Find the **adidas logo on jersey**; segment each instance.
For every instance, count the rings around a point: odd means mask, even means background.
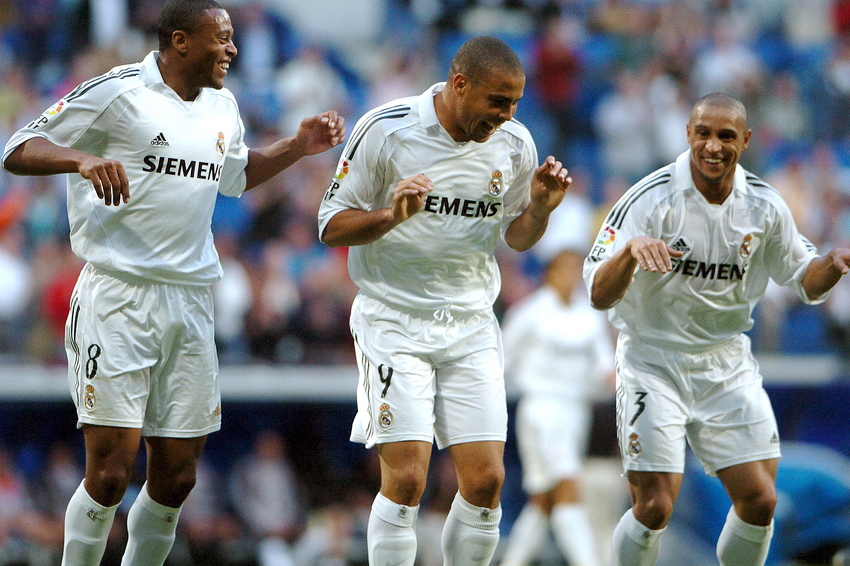
[[[687,252],[691,251],[690,248],[684,240],[683,238],[680,238],[670,246],[675,250],[683,252]]]
[[[159,133],[157,136],[150,141],[150,145],[154,146],[163,147],[168,147],[170,144],[166,139],[163,133]]]

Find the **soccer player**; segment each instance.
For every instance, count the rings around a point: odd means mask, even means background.
[[[341,142],[345,133],[343,120],[332,111],[303,120],[296,135],[258,149],[248,149],[234,96],[222,86],[230,63],[237,53],[229,14],[212,0],[175,0],[163,7],[158,24],[159,51],[150,53],[141,63],[123,66],[85,82],[12,137],[3,152],[3,166],[12,173],[30,175],[67,173],[72,248],[86,263],[73,294],[66,335],[70,385],[85,440],[86,476],[71,500],[66,513],[63,566],[99,565],[116,509],[127,489],[142,436],[147,450],[147,480],[128,514],[129,538],[122,565],[161,565],[172,545],[180,507],[195,482],[195,466],[207,434],[220,428],[221,410],[213,332],[211,285],[222,276],[210,226],[217,192],[235,197],[256,186],[305,156],[327,150]]]
[[[513,526],[501,562],[501,566],[523,566],[532,562],[550,525],[559,549],[571,566],[599,566],[594,537],[586,509],[580,497],[580,476],[590,432],[593,400],[614,374],[613,353],[608,324],[604,316],[589,305],[582,283],[582,265],[587,249],[557,249],[552,257],[547,257],[543,275],[543,283],[536,291],[508,310],[502,325],[506,376],[517,385],[520,395],[516,413],[516,434],[523,471],[523,488],[530,497]]]
[[[837,248],[820,257],[812,244],[799,233],[784,202],[773,188],[737,164],[751,137],[744,104],[729,96],[716,92],[699,99],[692,108],[686,131],[690,150],[634,185],[611,210],[585,263],[584,274],[593,306],[610,310],[609,318],[620,331],[616,349],[618,434],[633,505],[621,519],[613,535],[613,560],[619,566],[655,565],[659,550],[659,541],[672,514],[681,483],[687,440],[708,474],[719,478],[733,502],[717,544],[717,556],[722,566],[763,566],[771,538],[776,497],[775,484],[780,448],[775,418],[745,332],[752,326],[752,310],[763,295],[769,278],[792,289],[805,303],[819,304],[850,266],[850,249]]]
[[[357,412],[350,439],[378,449],[382,483],[373,505],[368,527],[368,553],[371,566],[412,565],[416,554],[415,524],[435,437],[439,449],[449,448],[460,485],[441,536],[445,565],[488,565],[497,544],[507,416],[499,331],[492,307],[501,285],[493,251],[501,238],[516,251],[530,248],[544,232],[550,212],[560,203],[571,181],[566,169],[551,155],[538,167],[535,147],[528,130],[512,118],[525,86],[525,75],[517,55],[502,41],[492,37],[476,37],[463,44],[453,58],[446,83],[438,83],[419,96],[399,99],[366,113],[356,124],[319,211],[320,239],[329,246],[353,246],[349,252],[349,273],[360,289],[352,308],[351,323],[360,371]]]

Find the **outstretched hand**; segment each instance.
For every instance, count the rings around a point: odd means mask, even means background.
[[[532,204],[548,213],[554,210],[562,201],[572,181],[567,168],[559,161],[550,155],[545,160],[534,172],[531,184],[531,196]]]
[[[344,141],[346,132],[343,117],[339,116],[336,111],[328,111],[321,114],[303,119],[300,124],[295,137],[304,155],[314,155],[329,150]]]

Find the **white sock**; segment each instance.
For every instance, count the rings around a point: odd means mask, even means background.
[[[500,562],[500,566],[523,566],[527,564],[537,555],[542,541],[547,532],[548,523],[546,515],[538,506],[532,503],[527,503],[524,507],[512,526],[507,542],[505,551]]]
[[[419,506],[412,507],[395,503],[379,492],[373,503],[369,519],[367,531],[368,557],[370,566],[413,566],[416,557],[417,543],[415,527]]]
[[[478,507],[467,502],[457,493],[452,504],[444,526],[441,542],[444,559],[444,566],[485,566],[489,565],[499,541],[499,523],[502,515],[501,506],[494,509]]]
[[[594,533],[591,528],[587,512],[583,505],[573,504],[560,504],[555,506],[552,512],[551,519],[554,536],[559,548],[570,566],[596,566],[600,563],[597,556]]]
[[[612,559],[615,566],[653,566],[656,562],[659,554],[660,546],[659,541],[665,529],[653,530],[648,528],[641,524],[634,516],[632,509],[628,509],[620,520],[614,531],[612,538]]]
[[[84,481],[79,486],[71,498],[66,511],[64,531],[64,548],[61,566],[96,566],[100,564],[118,505],[106,507],[93,500],[86,491],[84,487]]]
[[[180,508],[167,507],[154,501],[148,493],[146,482],[142,487],[136,499],[128,512],[127,520],[128,532],[128,542],[122,559],[121,566],[162,566],[174,542],[176,528],[180,512]]]
[[[726,521],[719,537],[717,545],[717,556],[721,566],[764,566],[773,532],[773,521],[767,526],[752,525],[744,522],[739,518],[732,507],[727,515]]]

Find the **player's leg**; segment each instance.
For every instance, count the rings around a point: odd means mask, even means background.
[[[549,493],[531,494],[512,526],[500,564],[502,566],[524,566],[530,563],[538,553],[548,529],[549,517],[549,512],[551,508]]]
[[[553,505],[550,518],[553,533],[559,548],[571,566],[594,566],[600,564],[597,556],[595,539],[586,508],[580,498],[580,488],[578,479],[572,477],[561,479],[552,491]]]
[[[85,478],[72,497],[68,505],[65,518],[64,547],[62,561],[62,566],[99,566],[105,548],[116,510],[129,484],[141,437],[141,429],[87,425],[83,427],[86,455],[86,467]]]
[[[503,460],[504,441],[479,441],[452,445],[448,448],[457,472],[459,490],[455,497],[445,523],[442,538],[442,546],[445,566],[489,565],[499,540],[499,525],[501,517],[500,494],[505,475]]]
[[[733,503],[718,541],[717,554],[721,566],[763,566],[768,553],[773,530],[773,516],[777,501],[775,483],[778,465],[778,458],[734,465],[718,471],[717,475],[723,483]]]
[[[419,506],[419,502],[425,488],[431,452],[431,444],[423,441],[403,441],[386,443],[377,445],[381,472],[381,488],[372,505],[367,531],[367,538],[369,563],[377,566],[392,565],[401,565],[412,566],[416,558],[417,542],[415,527]]]
[[[181,507],[195,483],[197,462],[206,439],[203,435],[196,438],[177,438],[149,437],[145,438],[147,450],[147,480],[127,514],[128,540],[121,566],[162,566],[173,544]]]
[[[651,566],[656,563],[660,549],[660,539],[672,514],[675,501],[678,495],[683,474],[666,472],[645,472],[630,470],[627,474],[632,502],[632,508],[625,513],[614,530],[612,538],[612,560],[616,566]]]

